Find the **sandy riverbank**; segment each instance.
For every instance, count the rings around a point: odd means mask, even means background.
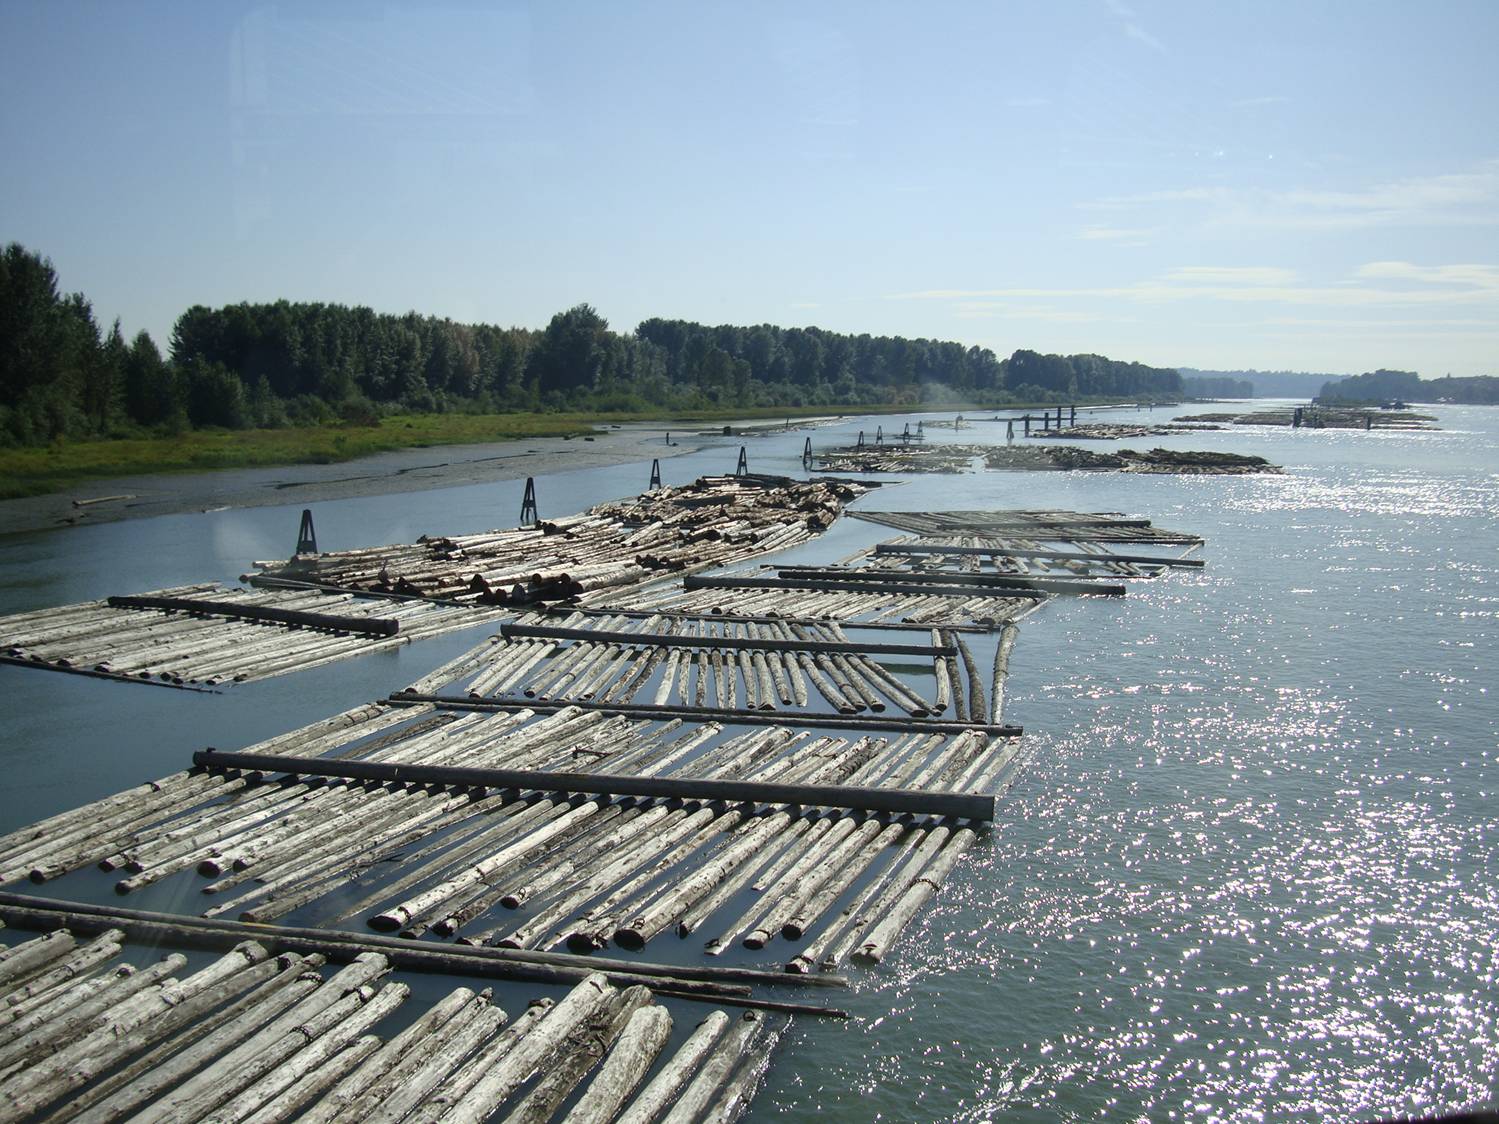
[[[299,464],[185,473],[143,474],[93,480],[53,494],[0,501],[0,536],[171,514],[294,504],[422,491],[650,461],[692,453],[723,440],[725,427],[746,438],[822,426],[839,421],[841,415],[824,415],[780,422],[759,418],[710,423],[673,421],[603,424],[596,434],[576,437],[528,438],[479,444],[409,448],[331,464]]]
[[[706,433],[654,423],[605,428],[592,437],[520,439],[504,442],[405,449],[328,465],[303,464],[192,473],[151,474],[96,480],[56,494],[0,501],[0,535],[189,512],[316,502],[459,486],[646,461],[698,451],[713,439]],[[90,503],[102,497],[123,497]],[[669,431],[672,445],[664,444]]]

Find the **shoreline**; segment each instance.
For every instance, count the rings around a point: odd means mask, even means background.
[[[640,462],[682,455],[703,449],[715,435],[652,423],[628,423],[584,437],[525,438],[470,445],[448,445],[396,450],[332,464],[298,464],[175,473],[152,473],[96,479],[64,491],[0,501],[0,537],[169,515],[408,493]],[[676,434],[669,448],[662,441],[666,431]]]

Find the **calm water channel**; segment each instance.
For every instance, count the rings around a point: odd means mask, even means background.
[[[1491,816],[1499,765],[1499,410],[1437,406],[1441,433],[1240,430],[1122,443],[1257,453],[1286,466],[1285,476],[1184,478],[1056,473],[914,477],[864,498],[866,508],[1054,507],[1131,512],[1207,538],[1205,571],[1172,573],[1119,599],[1058,601],[1026,619],[1014,657],[1007,718],[1025,724],[1028,757],[993,830],[883,967],[853,970],[849,1024],[799,1023],[784,1036],[752,1120],[1353,1119],[1499,1104],[1499,857]],[[483,629],[208,697],[0,667],[5,713],[0,831],[173,769],[202,744],[237,747],[388,692],[485,634]],[[237,575],[254,559],[287,555],[294,541],[299,506],[177,516],[0,539],[0,612]],[[512,524],[523,485],[510,482],[315,505],[320,544],[330,549]],[[550,476],[537,481],[544,516],[641,489],[645,465]],[[796,557],[834,559],[892,532],[848,519]],[[750,440],[752,469],[796,473],[804,432]],[[732,469],[740,441],[662,463],[667,483]],[[860,426],[899,429],[905,419],[865,419],[811,432],[815,445],[849,443]],[[978,422],[956,439],[1002,443],[1003,427]]]

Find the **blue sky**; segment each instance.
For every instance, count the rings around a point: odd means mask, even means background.
[[[4,0],[0,13],[0,235],[51,257],[66,289],[85,291],[100,317],[166,340],[186,306],[289,297],[536,327],[575,302],[590,301],[620,330],[653,316],[956,339],[1009,351],[1095,352],[1162,365],[1355,372],[1389,365],[1437,375],[1499,373],[1499,3],[1342,2],[768,3],[99,3]]]

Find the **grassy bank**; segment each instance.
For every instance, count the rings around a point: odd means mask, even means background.
[[[274,429],[192,431],[178,436],[59,442],[47,447],[0,449],[0,500],[62,491],[90,480],[132,475],[298,464],[329,464],[396,449],[589,434],[602,424],[647,421],[688,426],[750,418],[791,419],[840,412],[894,411],[893,407],[771,408],[604,414],[566,413],[442,414],[402,415],[383,418],[376,426],[331,425]]]
[[[792,420],[814,416],[930,412],[931,406],[851,405],[845,406],[729,408],[708,410],[597,414],[573,413],[435,414],[387,416],[374,426],[333,425],[252,430],[197,430],[177,436],[61,442],[46,447],[0,449],[0,500],[62,491],[88,481],[121,476],[296,464],[329,464],[396,449],[588,434],[602,424],[646,421],[687,428],[747,419]],[[993,407],[942,407],[942,412],[986,412]]]
[[[472,415],[445,414],[386,417],[376,426],[329,426],[237,431],[202,430],[171,437],[66,442],[40,448],[0,449],[0,499],[42,494],[63,490],[92,479],[141,474],[294,464],[326,464],[403,448],[575,435],[593,432],[592,418],[574,414],[518,414]]]

